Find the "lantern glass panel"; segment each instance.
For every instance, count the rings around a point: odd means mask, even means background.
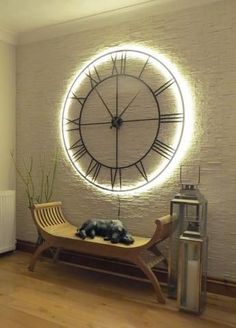
[[[184,218],[184,230],[197,231],[199,230],[199,204],[186,204]]]
[[[180,243],[180,258],[179,286],[178,284],[179,292],[179,302],[180,308],[184,309],[191,312],[199,312],[200,300],[200,291],[201,285],[199,282],[201,279],[201,248],[202,244],[200,240],[196,241],[185,240],[182,236]]]
[[[171,204],[171,215],[176,218],[171,227],[172,231],[170,238],[169,251],[169,256],[168,279],[168,296],[171,298],[176,298],[177,294],[177,287],[178,271],[178,267],[179,245],[179,237],[183,230],[183,220],[181,219],[184,215],[184,210],[185,206],[184,204],[180,204],[177,202],[172,201]]]
[[[201,310],[202,310],[206,303],[207,295],[207,276],[208,258],[208,238],[207,236],[203,239],[202,264],[202,273],[201,292]]]

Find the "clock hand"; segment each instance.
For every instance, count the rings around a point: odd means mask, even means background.
[[[117,127],[116,132],[116,168],[117,168],[119,163],[118,158],[118,157],[119,151],[118,153],[119,145],[118,137],[119,135],[119,130]]]
[[[93,125],[99,125],[110,124],[110,122],[92,122],[90,123],[81,123],[80,126]]]
[[[80,126],[84,126],[95,125],[104,125],[109,124],[110,126],[111,122],[99,122],[83,123],[76,123],[72,121],[65,124],[71,123],[75,123],[74,124],[79,126],[76,128],[71,128],[65,131],[69,131],[80,130]]]
[[[118,117],[118,73],[116,76],[116,117]]]
[[[160,120],[159,116],[158,118],[143,119],[139,119],[129,120],[122,120],[122,122],[132,122],[145,121],[149,121],[156,120],[156,121]]]
[[[79,126],[82,125],[95,125],[106,124],[110,124],[110,122],[98,122],[82,123],[80,122],[80,118],[72,119],[74,120],[66,118],[64,118],[68,121],[64,124],[66,125],[72,123]]]
[[[138,92],[131,100],[128,104],[123,110],[119,116],[117,117],[121,118],[121,117],[129,107],[135,99],[139,93],[141,91],[138,91]]]
[[[116,116],[112,118],[112,120],[110,128],[115,127],[117,129],[119,129],[121,126],[123,122],[122,118],[121,117],[129,107],[135,99],[139,93],[141,91],[138,91],[138,92],[131,100],[128,104],[123,110],[119,116]],[[118,111],[118,108],[117,109]]]
[[[95,88],[95,91],[99,97],[103,104],[107,110],[111,117],[112,119],[113,117],[113,116],[110,110],[105,102],[99,92],[95,86],[94,90]]]

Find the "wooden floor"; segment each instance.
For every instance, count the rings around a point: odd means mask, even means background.
[[[175,301],[169,299],[166,305],[161,305],[156,302],[151,286],[147,283],[91,271],[61,263],[54,264],[49,260],[43,259],[37,263],[35,272],[28,272],[27,267],[29,262],[30,254],[17,251],[17,252],[0,256],[0,328],[53,328],[57,327],[84,328],[192,328],[217,328],[236,327],[236,299],[208,294],[208,307],[202,316],[196,316],[179,312]]]

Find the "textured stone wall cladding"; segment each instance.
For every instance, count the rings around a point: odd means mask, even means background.
[[[75,77],[78,70],[88,59],[103,49],[129,42],[150,47],[165,55],[176,64],[192,87],[195,113],[194,140],[182,163],[200,164],[202,169],[201,188],[209,202],[208,224],[209,246],[209,255],[208,274],[215,277],[236,280],[236,200],[236,109],[236,1],[227,0],[200,7],[158,15],[158,9],[147,15],[140,13],[119,25],[119,17],[114,16],[114,24],[100,29],[99,24],[86,31],[45,41],[19,46],[17,52],[17,158],[20,166],[23,158],[34,157],[35,165],[40,154],[47,154],[49,159],[55,149],[59,146],[61,157],[56,182],[54,199],[62,200],[66,215],[72,223],[78,225],[84,220],[92,217],[103,218],[114,218],[117,214],[118,201],[116,196],[103,193],[87,184],[76,174],[66,157],[61,144],[60,127],[60,117],[65,93]],[[121,216],[129,230],[135,234],[150,236],[153,230],[152,219],[168,213],[170,200],[178,190],[179,173],[177,168],[161,186],[154,187],[147,192],[130,196],[121,196]],[[17,185],[17,237],[24,240],[35,241],[36,232],[26,205],[26,198],[23,185],[18,178]]]

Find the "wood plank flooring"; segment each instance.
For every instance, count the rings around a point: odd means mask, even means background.
[[[87,270],[77,267],[62,263],[52,263],[51,260],[45,259],[39,260],[33,273],[27,270],[31,254],[18,251],[0,256],[0,328],[57,328],[61,327],[78,328],[180,328],[190,327],[195,328],[217,328],[236,327],[236,299],[210,294],[208,296],[208,303],[206,311],[200,316],[191,315],[178,311],[176,301],[167,299],[167,305],[161,305],[157,303],[151,286],[147,283]]]

